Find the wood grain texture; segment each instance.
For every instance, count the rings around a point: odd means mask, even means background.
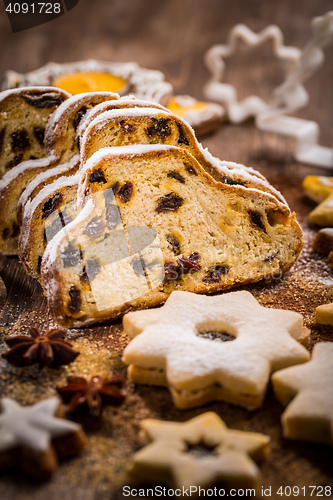
[[[17,34],[12,34],[2,4],[0,8],[0,41],[1,47],[0,74],[9,69],[24,72],[36,69],[49,61],[64,62],[93,58],[120,62],[135,61],[144,67],[161,70],[172,83],[177,94],[186,93],[202,99],[202,89],[209,76],[203,62],[204,53],[213,44],[225,42],[229,31],[236,23],[243,22],[257,32],[272,23],[277,23],[283,31],[286,44],[301,47],[310,39],[310,19],[333,8],[331,0],[250,0],[227,1],[223,0],[172,0],[161,2],[154,0],[81,0],[77,7],[64,16],[49,23]],[[80,457],[62,463],[56,475],[49,483],[37,485],[12,473],[2,474],[0,480],[0,499],[5,500],[44,499],[53,500],[106,500],[122,498],[121,484],[127,484],[126,467],[132,454],[141,445],[138,433],[140,420],[148,417],[184,421],[207,410],[215,410],[231,428],[268,433],[272,440],[269,456],[261,465],[264,487],[276,492],[279,486],[333,485],[331,451],[323,446],[287,442],[281,436],[280,415],[283,410],[269,388],[262,410],[251,412],[224,403],[212,404],[190,411],[176,411],[166,388],[135,387],[127,383],[127,400],[120,408],[106,407],[100,424],[84,423],[88,436],[88,446]],[[283,193],[304,229],[306,245],[299,262],[285,278],[272,283],[261,283],[249,288],[262,304],[273,307],[289,308],[302,313],[311,332],[310,350],[316,341],[333,340],[331,327],[321,327],[314,322],[314,307],[324,302],[333,301],[332,273],[323,259],[311,252],[311,244],[318,229],[308,226],[307,215],[314,205],[303,196],[301,184],[303,178],[310,173],[328,175],[327,171],[293,162],[291,154],[293,141],[258,131],[250,121],[238,126],[225,124],[215,133],[203,139],[203,145],[220,158],[243,163],[259,170]],[[71,367],[58,370],[19,369],[10,367],[0,358],[0,392],[27,404],[55,394],[55,386],[65,383],[67,373],[85,375],[120,373],[126,377],[126,370],[119,357],[128,340],[119,322],[69,332],[69,337],[81,354]],[[39,284],[25,274],[17,258],[0,257],[0,274],[7,287],[6,303],[0,314],[0,341],[8,335],[27,332],[28,326],[40,326],[44,331],[54,326]],[[332,145],[333,115],[333,64],[332,43],[325,50],[327,63],[305,84],[311,98],[310,104],[297,115],[317,121],[321,128],[321,145]],[[226,76],[234,81],[239,94],[244,96],[259,85],[264,94],[280,81],[281,74],[267,46],[256,54],[236,57]],[[6,348],[1,343],[0,352]]]

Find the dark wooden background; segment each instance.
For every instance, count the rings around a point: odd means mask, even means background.
[[[229,30],[241,21],[257,32],[275,22],[283,31],[286,45],[304,46],[311,36],[310,20],[315,16],[322,15],[333,7],[331,0],[168,0],[81,0],[75,8],[64,16],[39,27],[12,34],[2,3],[0,7],[0,74],[9,69],[24,72],[36,69],[49,61],[66,62],[90,58],[122,62],[135,61],[144,67],[163,71],[177,94],[186,93],[202,99],[202,89],[209,76],[203,62],[204,53],[213,44],[226,42]],[[332,485],[332,456],[330,450],[322,446],[286,442],[282,437],[279,422],[282,409],[270,390],[261,411],[251,412],[222,403],[184,412],[175,410],[167,390],[145,387],[135,388],[127,383],[128,398],[120,409],[105,408],[101,424],[84,424],[88,434],[88,445],[82,456],[62,464],[54,479],[40,486],[14,473],[0,476],[0,498],[4,500],[33,498],[37,500],[77,499],[86,500],[121,498],[120,485],[127,481],[125,471],[131,455],[140,445],[138,434],[140,419],[150,417],[183,421],[206,410],[214,409],[233,428],[265,432],[272,437],[272,445],[267,459],[261,466],[265,489],[272,485],[272,498],[279,498],[275,492],[279,486]],[[259,131],[249,121],[237,126],[226,124],[215,133],[202,139],[203,145],[220,158],[244,163],[261,171],[286,197],[303,227],[305,236],[305,248],[299,261],[292,272],[280,282],[259,284],[251,288],[256,297],[265,305],[288,308],[301,312],[311,332],[310,349],[317,340],[332,340],[332,328],[315,325],[314,308],[321,303],[332,301],[332,273],[323,259],[311,252],[311,244],[318,228],[308,227],[307,216],[314,205],[304,197],[301,185],[302,179],[309,174],[330,175],[329,171],[303,165],[291,160],[292,141]],[[64,382],[68,373],[89,374],[127,373],[120,360],[122,349],[128,340],[119,322],[68,333],[81,355],[71,368],[59,370],[13,369],[0,359],[0,392],[27,404],[55,394],[54,387]],[[8,290],[7,302],[0,314],[0,338],[17,333],[26,333],[29,326],[37,325],[45,330],[54,325],[49,315],[39,284],[25,275],[17,259],[0,257],[0,271]],[[241,97],[253,92],[267,96],[270,88],[281,82],[281,68],[268,45],[246,55],[241,51],[230,63],[225,79],[234,83]],[[298,115],[318,122],[321,129],[321,145],[331,146],[333,141],[333,46],[332,42],[325,50],[326,64],[305,84],[312,100]]]

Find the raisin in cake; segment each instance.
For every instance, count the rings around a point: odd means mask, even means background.
[[[84,114],[87,110],[105,100],[117,99],[119,95],[109,92],[94,92],[70,97],[53,112],[48,121],[45,132],[44,142],[46,147],[47,157],[40,160],[32,160],[20,164],[5,175],[0,182],[0,252],[7,255],[16,255],[18,251],[18,238],[20,227],[17,217],[17,205],[23,191],[34,178],[39,174],[64,163],[68,163],[74,155],[78,154],[78,146],[76,138],[76,130]],[[73,174],[72,170],[69,175]]]
[[[252,188],[221,183],[212,178],[189,152],[181,148],[163,145],[137,145],[102,149],[93,155],[79,174],[83,180],[79,188],[84,207],[78,216],[55,236],[46,248],[42,262],[42,283],[52,315],[59,324],[66,327],[76,327],[116,317],[128,310],[159,305],[175,289],[203,293],[216,292],[238,285],[278,276],[293,264],[302,247],[302,234],[294,214],[271,194]]]

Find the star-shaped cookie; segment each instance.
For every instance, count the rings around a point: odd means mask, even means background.
[[[303,331],[302,316],[296,312],[273,309],[262,307],[249,292],[241,291],[215,296],[206,296],[180,291],[173,291],[164,306],[158,309],[139,311],[126,314],[123,320],[124,329],[133,339],[125,349],[123,359],[129,365],[129,377],[132,382],[147,384],[168,386],[177,408],[190,408],[215,400],[223,400],[252,409],[259,408],[264,397],[270,373],[289,366],[305,362],[309,359],[309,352],[295,340],[301,338]]]
[[[277,396],[281,403],[288,406],[282,416],[283,433],[286,438],[329,444],[333,445],[333,342],[322,342],[315,345],[311,361],[301,366],[287,368],[274,374],[272,378],[273,386]]]
[[[55,416],[60,404],[59,398],[50,398],[28,407],[23,407],[10,398],[2,398],[0,402],[0,469],[11,466],[19,468],[38,478],[44,479],[49,477],[55,470],[57,463],[56,455],[63,456],[69,456],[78,453],[84,445],[84,435],[79,424]]]
[[[324,304],[317,307],[315,313],[315,318],[317,323],[320,324],[325,325],[329,325],[333,326],[333,303],[327,303],[329,304]]]
[[[170,422],[147,419],[141,424],[147,437],[151,443],[142,449],[133,456],[130,471],[142,481],[151,481],[152,477],[156,481],[166,482],[177,488],[191,489],[191,494],[195,493],[195,489],[210,487],[218,481],[222,481],[228,487],[244,487],[257,488],[260,481],[260,472],[254,461],[259,461],[265,456],[270,439],[263,434],[233,430],[228,429],[215,412],[208,412],[184,423]]]
[[[314,208],[309,215],[309,222],[322,226],[333,226],[333,177],[321,176],[307,176],[303,182],[303,187],[308,197],[319,204]]]

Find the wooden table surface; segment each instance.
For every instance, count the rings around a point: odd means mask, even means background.
[[[209,76],[203,62],[204,53],[213,44],[225,42],[231,28],[241,21],[257,32],[272,23],[278,24],[284,34],[286,44],[302,48],[311,36],[310,19],[333,9],[331,0],[203,0],[81,0],[75,8],[64,16],[39,27],[12,34],[2,4],[0,8],[0,74],[9,69],[24,72],[36,69],[49,61],[64,62],[93,58],[120,62],[135,61],[144,67],[162,70],[173,85],[176,94],[188,94],[202,99],[202,89]],[[80,457],[61,463],[59,470],[49,483],[38,484],[25,479],[18,473],[2,474],[0,481],[0,500],[24,499],[49,500],[98,500],[122,498],[121,485],[127,481],[125,473],[130,456],[141,445],[138,433],[140,420],[149,417],[183,421],[208,410],[215,410],[231,428],[268,433],[272,440],[268,457],[261,465],[262,481],[265,488],[273,487],[271,498],[285,498],[275,494],[279,486],[333,485],[331,449],[323,446],[289,442],[282,438],[280,416],[283,410],[269,389],[262,409],[252,412],[223,403],[212,404],[189,411],[176,410],[166,389],[126,384],[127,398],[122,407],[106,407],[100,424],[84,423],[88,436],[88,445]],[[310,350],[316,341],[333,339],[332,327],[321,327],[314,322],[314,308],[321,303],[333,301],[333,285],[332,272],[324,260],[310,250],[318,228],[308,226],[307,217],[314,204],[304,197],[301,185],[302,179],[309,174],[329,175],[329,171],[296,163],[291,156],[293,144],[291,140],[258,131],[251,120],[241,125],[225,124],[213,134],[201,139],[203,145],[220,158],[243,163],[259,170],[283,193],[302,225],[305,237],[305,248],[296,266],[282,280],[248,287],[263,305],[294,309],[304,315],[305,323],[311,330]],[[121,361],[121,353],[128,340],[119,322],[69,332],[69,337],[82,354],[70,367],[59,370],[16,369],[0,358],[0,394],[14,397],[24,405],[55,394],[55,386],[63,383],[69,373],[84,375],[122,373],[126,378],[126,369]],[[36,325],[45,330],[54,326],[39,284],[25,274],[17,258],[0,257],[0,271],[8,290],[7,302],[0,314],[0,340],[11,334],[26,333],[29,326]],[[253,92],[264,95],[281,81],[281,68],[268,45],[245,56],[243,50],[231,61],[225,79],[234,83],[241,98]],[[321,145],[332,146],[333,114],[333,43],[325,49],[326,63],[305,85],[310,95],[310,104],[296,115],[319,122],[321,130]],[[310,490],[303,498],[310,498]]]

